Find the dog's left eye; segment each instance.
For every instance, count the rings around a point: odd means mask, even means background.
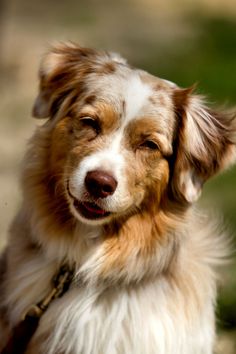
[[[97,134],[99,134],[101,130],[100,124],[99,124],[98,120],[92,117],[88,116],[83,116],[85,117],[81,117],[80,120],[82,122],[83,126],[89,127],[93,129],[96,133]]]
[[[151,140],[146,140],[140,144],[139,147],[141,149],[157,150],[159,150],[159,146],[155,141]]]

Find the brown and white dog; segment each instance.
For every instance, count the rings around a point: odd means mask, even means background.
[[[221,235],[205,216],[198,215],[191,205],[199,198],[205,180],[235,162],[235,140],[236,124],[233,118],[221,113],[216,113],[206,106],[202,98],[194,94],[192,89],[182,89],[170,82],[129,66],[124,59],[115,54],[86,49],[72,44],[61,44],[52,49],[43,59],[40,70],[40,91],[33,110],[34,117],[48,118],[44,125],[38,127],[31,141],[25,158],[22,181],[24,202],[11,227],[8,245],[2,259],[1,306],[1,342],[6,341],[28,307],[44,298],[51,289],[51,280],[63,262],[75,267],[74,279],[69,289],[61,298],[54,300],[42,317],[39,326],[29,344],[26,354],[209,354],[213,352],[215,332],[214,309],[216,297],[216,276],[215,267],[221,259],[224,248]]]

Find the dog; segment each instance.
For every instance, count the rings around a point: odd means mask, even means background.
[[[16,336],[14,332],[35,307],[41,312],[37,327],[22,351],[28,354],[212,354],[215,338],[215,313],[217,268],[225,253],[225,237],[204,213],[199,213],[194,205],[201,193],[204,183],[211,177],[234,163],[236,159],[236,125],[234,116],[212,110],[192,88],[183,89],[173,83],[132,67],[120,55],[81,47],[71,43],[62,43],[51,48],[42,60],[39,73],[40,81],[39,93],[34,105],[33,114],[36,118],[46,119],[45,123],[38,126],[30,142],[23,164],[22,178],[23,200],[22,205],[10,228],[8,244],[1,258],[1,348],[6,347]],[[59,286],[53,286],[52,279],[61,275],[62,264],[66,266],[71,279],[63,292],[55,296]],[[20,349],[19,337],[14,345]]]

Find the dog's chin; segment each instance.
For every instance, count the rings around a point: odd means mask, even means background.
[[[85,201],[81,201],[77,199],[73,198],[70,203],[70,207],[71,211],[75,218],[84,223],[91,225],[101,225],[107,223],[111,220],[113,213],[103,209],[95,203],[93,202]]]

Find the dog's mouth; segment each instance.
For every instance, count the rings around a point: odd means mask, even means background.
[[[73,206],[77,213],[83,217],[90,220],[96,220],[104,218],[110,215],[112,213],[104,209],[99,206],[94,202],[88,201],[83,201],[79,200],[72,195],[69,188],[69,183],[67,180],[67,191],[70,197],[73,201]]]
[[[73,205],[77,212],[82,216],[87,219],[94,220],[101,219],[110,215],[110,212],[107,211],[101,208],[95,203],[94,202],[80,201],[74,198]]]

